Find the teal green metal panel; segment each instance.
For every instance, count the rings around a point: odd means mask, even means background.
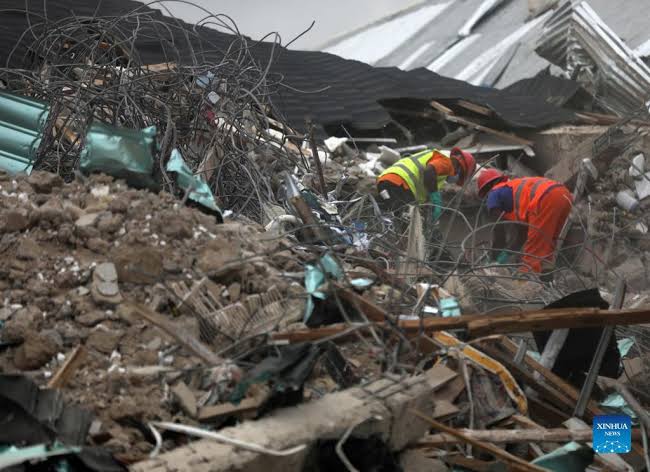
[[[176,182],[179,187],[184,190],[190,190],[188,198],[198,203],[211,210],[221,214],[221,211],[215,202],[213,194],[209,186],[203,179],[198,176],[194,175],[185,162],[180,153],[177,149],[173,149],[168,163],[165,170],[176,174]]]
[[[139,130],[120,128],[100,123],[92,123],[86,136],[85,146],[81,153],[79,167],[83,173],[102,172],[117,178],[123,178],[132,186],[148,187],[156,186],[152,176],[153,172],[154,160],[153,154],[156,132],[155,126]]]
[[[31,173],[38,149],[40,145],[50,112],[50,105],[43,101],[6,92],[0,90],[0,169],[13,174],[18,173]]]

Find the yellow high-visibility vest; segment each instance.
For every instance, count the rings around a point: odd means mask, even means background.
[[[395,174],[401,177],[407,184],[414,196],[416,201],[421,204],[426,203],[428,199],[428,193],[424,184],[424,171],[428,161],[431,159],[434,153],[438,153],[445,158],[449,158],[435,149],[424,151],[401,159],[392,166],[385,170],[380,176],[381,177],[387,174]],[[447,175],[437,175],[437,184],[438,190],[442,189],[447,180]]]

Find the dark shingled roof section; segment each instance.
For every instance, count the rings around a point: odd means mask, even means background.
[[[570,111],[550,105],[533,96],[512,95],[508,92],[473,86],[463,82],[441,76],[422,68],[406,72],[395,68],[376,68],[360,62],[348,60],[324,52],[287,50],[268,43],[251,41],[253,56],[264,66],[273,58],[271,73],[282,75],[284,83],[297,90],[282,87],[272,101],[291,125],[301,129],[306,116],[323,125],[345,124],[360,129],[380,129],[390,121],[390,115],[378,102],[382,100],[404,98],[430,100],[463,99],[491,108],[505,124],[517,128],[539,128],[573,121],[576,116]],[[102,0],[97,9],[98,0],[73,0],[69,1],[47,0],[47,19],[58,20],[69,17],[73,13],[78,17],[101,16],[120,16],[136,8],[141,12],[148,12],[169,25],[177,25],[178,20],[166,17],[157,11],[130,0]],[[178,28],[172,28],[175,44],[181,51],[181,57],[170,57],[169,52],[160,46],[159,36],[169,36],[168,29],[160,28],[143,28],[136,42],[138,52],[144,63],[157,63],[174,60],[181,62],[191,60],[187,41]],[[4,46],[0,52],[0,65],[7,61],[12,45],[16,44],[28,25],[24,3],[13,0],[0,0],[0,43]],[[232,42],[233,36],[213,29],[199,28],[202,44],[193,44],[194,51],[203,51],[205,58],[216,57]],[[42,0],[27,0],[31,23],[39,23],[44,13]],[[10,59],[9,66],[20,66],[27,41],[23,42]],[[125,29],[136,28],[135,20],[120,26]]]
[[[576,81],[553,76],[547,68],[541,71],[534,77],[520,80],[501,90],[511,96],[534,96],[548,103],[558,106],[563,106],[569,102],[578,94],[584,95],[585,93]]]

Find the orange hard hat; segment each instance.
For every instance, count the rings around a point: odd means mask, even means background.
[[[453,147],[450,153],[450,157],[455,158],[459,163],[462,169],[463,176],[459,179],[458,184],[462,186],[466,180],[469,180],[474,173],[476,169],[476,161],[474,157],[471,153],[462,150],[458,147]]]
[[[482,199],[488,191],[492,186],[496,184],[507,180],[507,176],[499,170],[492,168],[487,168],[480,173],[477,180],[478,190],[478,194]]]

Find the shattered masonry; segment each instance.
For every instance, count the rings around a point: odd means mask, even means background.
[[[234,21],[217,14],[194,26],[133,1],[105,0],[101,2],[34,2],[0,9],[3,67],[0,71],[0,417],[0,468],[115,471],[226,470],[563,470],[642,471],[647,464],[648,374],[650,157],[648,93],[647,29],[599,1],[474,0],[420,4],[330,43],[323,52],[286,49],[275,35],[262,43],[236,33]],[[543,196],[535,200],[533,187],[572,196],[565,221],[538,271],[528,268],[527,242],[538,228],[489,211],[512,188],[513,216],[527,203],[541,215]],[[599,450],[592,436],[591,420],[605,413],[631,416],[630,443]]]

